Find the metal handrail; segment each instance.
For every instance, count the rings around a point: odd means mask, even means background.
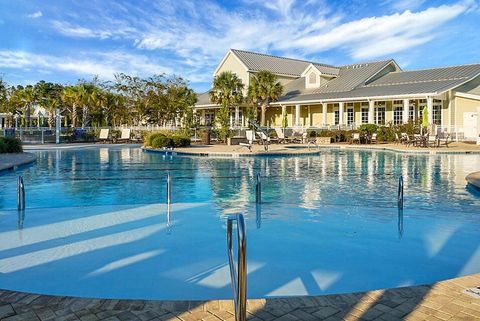
[[[171,204],[171,177],[170,172],[167,172],[167,184],[166,188],[167,192],[166,201],[167,199],[167,204]]]
[[[397,201],[398,207],[399,209],[403,209],[404,201],[404,187],[403,176],[400,176],[399,179],[398,186]]]
[[[256,203],[259,204],[261,203],[261,180],[260,173],[257,173],[256,177],[255,178],[255,187],[256,199]]]
[[[17,208],[19,211],[23,211],[25,208],[25,192],[23,178],[24,177],[20,176],[18,177],[17,186]]]
[[[227,249],[229,261],[231,280],[235,310],[235,321],[245,321],[246,319],[247,285],[247,257],[246,231],[244,218],[242,214],[229,216],[227,222]],[[232,239],[233,221],[237,221],[238,252],[238,258],[237,267],[236,269],[234,263],[233,250],[232,251],[233,244]]]

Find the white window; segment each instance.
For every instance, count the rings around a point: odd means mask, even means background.
[[[433,123],[437,125],[441,125],[442,107],[442,102],[443,101],[434,99],[433,104],[433,116],[432,114],[433,119]]]
[[[374,119],[374,123],[378,125],[384,125],[385,123],[385,102],[375,102],[375,108]]]
[[[401,100],[395,100],[393,103],[393,123],[397,125],[403,123],[403,101]]]
[[[348,103],[347,106],[347,125],[351,125],[355,123],[355,115],[353,105],[353,103]]]
[[[420,99],[418,102],[418,119],[422,120],[423,110],[427,105],[427,100],[425,99]]]
[[[368,119],[369,109],[368,107],[362,107],[361,110],[361,122],[362,124],[366,124],[368,123]]]
[[[334,125],[338,125],[339,123],[339,110],[335,110],[334,113]]]
[[[209,126],[210,126],[214,123],[215,113],[212,111],[205,111],[205,114],[204,125]]]

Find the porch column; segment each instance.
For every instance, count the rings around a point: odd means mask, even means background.
[[[309,104],[308,109],[308,124],[307,122],[308,127],[312,126],[312,119],[311,108]]]
[[[409,117],[410,100],[408,99],[403,99],[403,112],[402,117],[403,123],[408,123]]]
[[[235,127],[239,126],[239,107],[237,104],[235,107],[235,114],[234,127]]]
[[[373,124],[374,122],[374,115],[375,105],[375,101],[371,100],[369,102],[368,118],[368,122],[369,124]]]
[[[433,124],[433,98],[431,97],[427,97],[427,102],[428,120],[428,124],[431,125]]]
[[[344,125],[344,102],[340,102],[339,105],[339,125],[342,126]]]
[[[322,103],[322,125],[325,126],[327,125],[327,103]]]
[[[300,126],[300,117],[301,107],[298,103],[296,106],[295,104],[295,126]]]

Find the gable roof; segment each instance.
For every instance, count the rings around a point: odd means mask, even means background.
[[[303,72],[310,64],[312,64],[323,73],[333,75],[337,72],[338,68],[334,66],[306,61],[297,59],[287,58],[252,52],[235,49],[229,50],[251,71],[255,72],[263,70],[267,70],[273,73],[283,75],[295,77],[300,77]]]

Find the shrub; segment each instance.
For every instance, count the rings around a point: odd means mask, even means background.
[[[378,126],[374,124],[363,124],[361,125],[360,125],[359,129],[361,133],[365,133],[369,135],[370,135],[377,132],[378,128]]]
[[[152,140],[150,146],[154,148],[173,147],[174,147],[174,144],[172,139],[168,137],[161,135],[156,135]]]
[[[148,147],[147,146],[155,148],[172,147],[186,147],[191,145],[191,139],[184,133],[168,132],[164,132],[155,132],[146,134],[144,138],[144,146]]]
[[[21,140],[16,138],[10,137],[3,137],[5,138],[0,138],[0,153],[19,153],[23,152],[22,144]]]

